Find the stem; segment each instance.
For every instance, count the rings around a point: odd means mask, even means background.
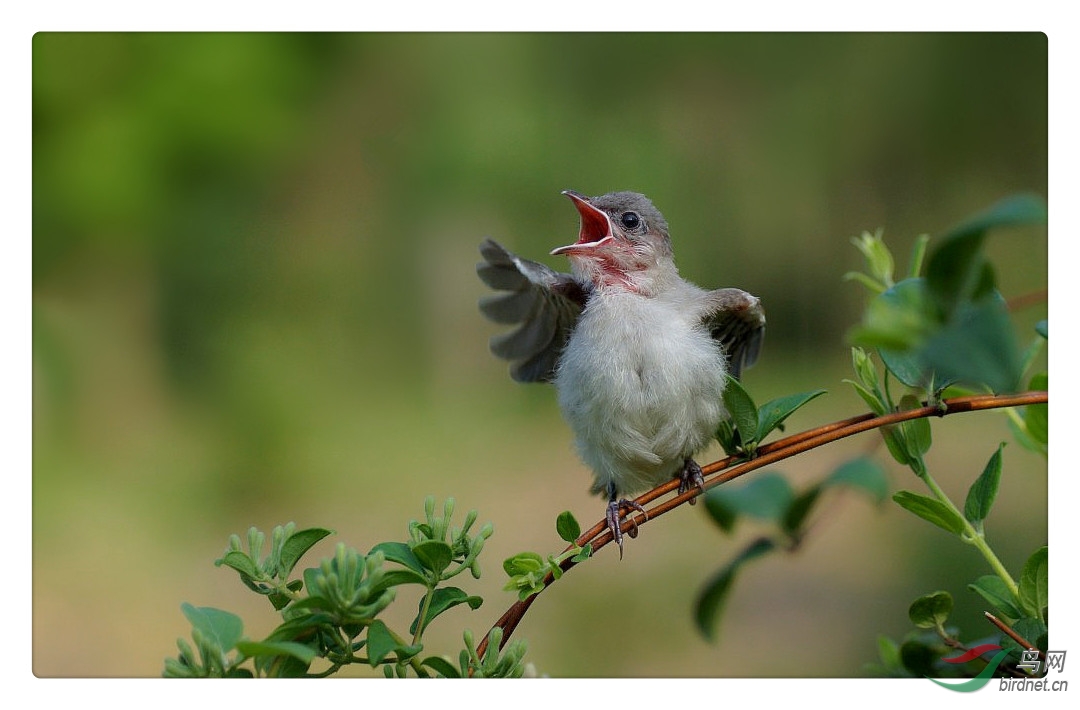
[[[703,474],[708,477],[704,486],[706,490],[753,471],[843,438],[884,426],[922,417],[951,415],[965,412],[1048,403],[1048,391],[1032,391],[1013,395],[976,395],[951,398],[934,405],[881,415],[865,414],[792,435],[759,447],[755,459],[743,461],[730,457],[702,466]],[[667,512],[696,498],[701,492],[692,490],[676,496],[647,510],[647,518],[632,515],[624,524],[624,532],[634,526],[642,527]],[[539,593],[513,604],[493,625],[504,630],[500,649],[505,645],[525,614],[538,597]],[[605,521],[599,521],[571,545],[583,546],[592,541],[594,553],[613,540]],[[634,500],[642,506],[675,490],[680,485],[676,478],[657,486]],[[577,564],[571,557],[559,565],[564,572]],[[480,655],[486,650],[489,632],[476,649]],[[555,576],[549,572],[544,579],[545,590],[551,583]],[[1000,565],[991,552],[990,557]]]
[[[415,645],[419,643],[424,629],[424,622],[432,600],[435,589],[434,586],[428,588],[422,603],[417,619],[417,626],[412,641],[411,645]]]
[[[986,541],[984,535],[975,529],[927,471],[920,476],[934,495],[936,499],[951,509],[964,524],[964,533],[961,537],[962,540],[976,547],[998,577],[1004,581],[1014,598],[1019,599],[1018,586],[1004,566],[997,557]]]
[[[419,654],[415,654],[407,661],[420,678],[429,677],[429,675],[422,665],[419,658]],[[418,618],[417,626],[417,630],[414,636],[412,645],[418,645],[422,630],[422,622],[423,616]],[[430,589],[425,597],[424,604],[422,611],[425,615],[430,602],[430,598],[433,593],[434,589]],[[391,629],[387,626],[387,630],[395,641],[400,645],[404,645],[404,641]]]

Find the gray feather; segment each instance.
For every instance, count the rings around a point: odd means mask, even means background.
[[[480,309],[483,314],[493,321],[500,324],[518,324],[531,315],[540,297],[533,290],[523,290],[482,298],[479,304]]]
[[[571,275],[557,272],[542,264],[518,257],[488,238],[480,245],[480,252],[485,261],[477,265],[477,272],[483,282],[500,293],[480,299],[480,311],[497,324],[519,324],[518,328],[508,333],[495,336],[490,341],[491,352],[511,362],[510,375],[519,382],[549,382],[553,380],[559,357],[578,319],[588,294],[588,288]]]
[[[728,358],[730,375],[740,378],[742,371],[755,363],[760,352],[765,332],[765,314],[758,298],[740,289],[728,288],[709,292],[709,307],[702,317],[713,338],[720,342]]]

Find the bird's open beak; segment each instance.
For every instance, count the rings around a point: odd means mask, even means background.
[[[580,224],[579,237],[576,243],[556,248],[549,253],[553,256],[562,254],[571,255],[587,253],[604,245],[615,239],[609,217],[602,211],[593,206],[586,197],[572,190],[565,190],[561,192],[572,200],[580,215]]]

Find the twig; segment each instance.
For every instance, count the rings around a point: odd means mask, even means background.
[[[1011,313],[1032,306],[1048,302],[1048,289],[1042,289],[1037,291],[1032,292],[1013,297],[1006,302],[1006,307]]]
[[[1034,391],[1011,395],[976,395],[946,399],[938,406],[929,406],[877,416],[870,413],[829,424],[759,446],[755,458],[748,460],[730,457],[701,466],[706,480],[703,488],[707,490],[753,471],[843,438],[881,427],[930,416],[945,416],[957,413],[1048,403],[1048,391]],[[624,533],[636,526],[641,527],[702,493],[693,489],[646,510],[647,517],[630,515],[623,524]],[[523,617],[538,596],[539,592],[512,605],[492,626],[504,629],[500,649],[506,644]],[[612,535],[603,519],[581,535],[574,544],[580,547],[591,541],[594,552],[612,541]],[[673,479],[654,488],[634,500],[643,506],[677,489],[679,480]],[[489,632],[476,648],[481,658],[487,649]],[[565,572],[577,564],[568,557],[559,567]],[[554,581],[554,574],[548,573],[544,580],[544,590]]]
[[[1011,628],[992,614],[984,611],[985,618],[1005,634],[1026,650],[1036,650],[1042,661],[1045,662],[1046,658],[1042,651],[1022,637]]]

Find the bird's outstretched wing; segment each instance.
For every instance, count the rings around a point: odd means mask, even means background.
[[[490,349],[497,356],[511,362],[510,374],[517,382],[551,382],[554,378],[558,360],[588,297],[589,290],[586,285],[569,274],[557,272],[542,264],[518,257],[491,239],[487,239],[479,246],[484,262],[477,264],[477,274],[493,290],[507,292],[483,298],[480,302],[480,310],[493,321],[502,324],[519,324],[518,328],[508,333],[495,336],[490,340]]]
[[[728,358],[729,372],[734,378],[739,378],[743,369],[753,365],[759,354],[765,331],[765,314],[758,298],[740,289],[726,288],[709,292],[709,306],[703,318],[713,338],[720,342]]]

